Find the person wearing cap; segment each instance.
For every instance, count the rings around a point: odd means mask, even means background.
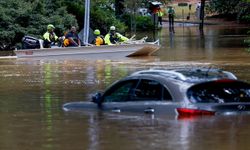
[[[101,34],[99,29],[96,29],[94,32],[95,38],[93,42],[91,42],[97,46],[104,45],[105,45],[104,38]]]
[[[72,26],[70,31],[66,34],[64,42],[64,46],[67,47],[79,47],[81,46],[81,42],[79,37],[76,31],[76,27],[74,26]]]
[[[106,44],[108,45],[112,45],[122,42],[124,42],[130,40],[126,37],[117,32],[116,33],[116,29],[115,26],[111,26],[110,29],[109,33],[107,34],[106,35],[104,39]]]
[[[54,25],[50,24],[47,26],[47,31],[48,32],[44,33],[43,37],[44,43],[44,47],[47,48],[51,48],[51,46],[55,44],[58,40],[58,38],[56,34],[54,33],[54,29],[55,29]]]

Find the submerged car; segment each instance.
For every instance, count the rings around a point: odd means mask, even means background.
[[[97,110],[122,113],[123,112],[144,113],[170,115],[178,113],[180,115],[211,115],[236,112],[237,113],[250,112],[250,84],[237,80],[236,76],[230,72],[219,70],[221,69],[184,69],[174,70],[154,69],[138,71],[114,83],[103,93],[96,93],[92,98],[92,102],[73,102],[64,104],[62,108],[66,111],[77,111],[94,109]]]

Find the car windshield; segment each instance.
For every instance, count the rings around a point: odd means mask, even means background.
[[[219,80],[215,81],[207,82],[195,85],[188,89],[187,94],[188,97],[191,102],[196,103],[225,103],[244,102],[250,102],[250,84],[239,81],[231,80]]]

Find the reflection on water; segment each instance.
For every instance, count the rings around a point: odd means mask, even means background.
[[[115,81],[130,74],[135,71],[145,69],[163,67],[171,69],[175,68],[192,67],[218,67],[233,72],[240,79],[250,82],[250,68],[249,53],[244,50],[245,46],[242,42],[246,36],[246,28],[212,27],[206,27],[202,37],[196,27],[175,27],[175,34],[169,34],[168,29],[164,28],[153,34],[147,33],[141,33],[141,37],[148,35],[149,39],[160,38],[162,47],[156,56],[135,58],[117,59],[112,60],[108,59],[100,59],[86,60],[80,57],[31,59],[0,59],[0,119],[1,123],[0,128],[0,149],[59,149],[63,150],[70,149],[78,150],[83,149],[182,149],[194,149],[198,147],[202,147],[202,149],[229,149],[244,148],[248,146],[247,137],[249,137],[249,127],[250,116],[220,116],[193,118],[178,118],[166,115],[157,116],[140,114],[117,114],[97,112],[73,113],[67,113],[62,111],[62,105],[67,102],[78,101],[89,101],[92,94],[105,89]]]

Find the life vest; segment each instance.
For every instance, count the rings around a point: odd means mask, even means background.
[[[64,47],[66,47],[70,45],[70,43],[69,39],[64,39],[63,44]]]
[[[104,45],[105,44],[104,40],[101,36],[97,36],[99,37],[96,37],[94,45],[95,44],[97,46]]]

